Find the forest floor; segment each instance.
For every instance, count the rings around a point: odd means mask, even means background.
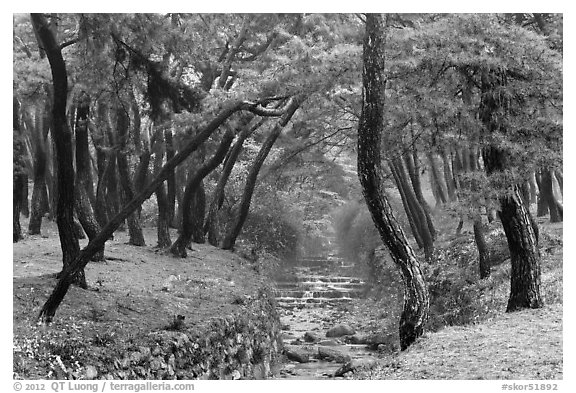
[[[175,315],[184,315],[186,326],[202,328],[211,317],[232,314],[242,303],[242,299],[271,281],[254,264],[234,254],[205,245],[196,245],[186,259],[177,259],[155,248],[156,237],[155,228],[145,228],[144,233],[149,245],[143,248],[127,245],[127,232],[117,232],[114,239],[106,244],[106,262],[90,262],[85,271],[90,287],[87,291],[72,287],[58,311],[53,323],[48,327],[36,324],[38,313],[56,283],[55,275],[61,268],[61,256],[56,228],[53,223],[45,222],[42,236],[28,236],[13,245],[13,269],[14,377],[27,379],[85,377],[79,370],[107,351],[121,351],[125,347],[138,345],[139,339],[153,332],[173,327]],[[542,292],[545,308],[504,313],[509,285],[509,259],[493,267],[491,278],[472,285],[483,300],[472,304],[483,308],[474,323],[431,329],[405,352],[383,353],[374,366],[346,377],[360,379],[563,379],[562,236],[563,224],[550,224],[540,218],[542,265]],[[377,332],[385,322],[388,330],[396,331],[397,319],[389,304],[366,298],[343,310],[339,321]],[[454,246],[464,254],[474,249],[472,240]],[[474,257],[471,252],[466,258],[472,263],[467,269],[475,272]],[[68,374],[62,373],[61,361],[67,366]]]
[[[562,268],[563,260],[562,223],[552,224],[543,219],[539,219],[542,275],[541,293],[545,303],[544,308],[505,313],[505,305],[509,288],[509,259],[500,265],[492,268],[492,296],[501,298],[494,303],[501,306],[489,312],[486,318],[471,324],[444,327],[434,332],[427,332],[405,351],[384,356],[372,367],[348,377],[355,379],[436,379],[459,380],[463,379],[554,380],[563,378],[563,308],[562,293],[563,289]]]
[[[28,236],[13,245],[13,316],[14,374],[16,378],[34,379],[71,377],[62,373],[60,361],[64,362],[69,370],[80,369],[81,365],[94,360],[101,353],[127,345],[137,345],[139,339],[154,331],[173,328],[178,314],[184,316],[186,326],[201,329],[212,317],[229,315],[239,308],[246,296],[256,294],[258,289],[266,284],[266,278],[255,271],[253,264],[235,254],[206,245],[194,245],[194,251],[189,251],[187,259],[178,259],[154,247],[156,240],[155,228],[145,228],[144,233],[148,246],[136,247],[127,244],[127,232],[116,232],[113,240],[106,242],[106,262],[90,262],[85,269],[89,290],[83,290],[72,286],[57,312],[54,321],[47,327],[36,323],[39,311],[57,282],[55,275],[62,269],[61,253],[55,224],[45,220],[42,229],[42,236]],[[81,247],[86,244],[87,240],[81,240]]]

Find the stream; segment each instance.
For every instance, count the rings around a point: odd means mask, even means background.
[[[376,359],[377,352],[367,349],[365,344],[350,344],[344,342],[345,337],[326,337],[326,331],[343,321],[349,307],[365,293],[365,283],[360,277],[354,274],[354,266],[337,256],[329,255],[325,257],[307,257],[283,266],[275,275],[276,298],[283,328],[282,337],[286,347],[310,353],[309,362],[287,360],[282,364],[276,379],[331,379],[345,361],[329,361],[319,359],[319,348],[326,350],[334,350],[353,359]],[[308,331],[317,338],[312,342],[307,342],[304,336]],[[356,331],[357,336],[365,332]]]

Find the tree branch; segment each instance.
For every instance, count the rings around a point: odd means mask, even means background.
[[[77,37],[75,38],[65,42],[60,45],[60,50],[61,50],[78,42],[79,40],[79,38]]]

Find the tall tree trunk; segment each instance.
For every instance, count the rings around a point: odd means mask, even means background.
[[[176,182],[175,171],[172,171],[169,176],[167,180],[166,185],[167,193],[166,191],[167,201],[167,216],[169,224],[173,222],[175,214],[176,190]],[[175,151],[172,130],[168,129],[164,131],[164,136],[166,148],[166,161],[168,161],[174,157]]]
[[[57,162],[54,144],[52,140],[48,140],[47,147],[47,163],[50,163],[47,166],[46,176],[46,180],[48,195],[48,205],[49,209],[48,220],[55,221],[57,215],[58,191],[58,185]]]
[[[158,210],[157,221],[157,237],[158,239],[157,248],[165,248],[170,247],[172,243],[171,241],[169,229],[168,204],[166,192],[164,185],[164,183],[160,183],[155,192]],[[164,153],[160,150],[155,153],[154,171],[157,176],[162,167]],[[168,178],[172,175],[173,171],[169,171],[167,178]],[[161,143],[161,139],[157,142]]]
[[[532,171],[531,173],[528,181],[530,193],[530,198],[529,205],[537,203],[539,190],[538,189],[538,184],[537,186],[535,171]]]
[[[52,114],[53,127],[52,133],[56,148],[58,179],[58,190],[57,223],[63,257],[64,272],[79,254],[79,244],[74,232],[73,208],[74,204],[74,174],[72,148],[72,136],[66,120],[66,104],[68,89],[66,66],[59,46],[43,14],[31,14],[32,25],[48,58],[51,68],[54,91]],[[69,280],[87,289],[84,270],[79,268]]]
[[[555,169],[554,174],[558,183],[559,188],[561,193],[563,193],[563,175],[561,170],[556,170]]]
[[[363,58],[364,63],[363,76],[364,96],[358,134],[358,172],[363,194],[375,225],[393,260],[400,270],[404,285],[404,304],[399,326],[400,346],[403,351],[422,335],[424,324],[428,316],[429,304],[428,290],[418,261],[393,213],[385,194],[381,162],[381,135],[384,129],[385,91],[386,78],[384,72],[385,28],[382,16],[377,14],[367,14],[366,19],[366,29]]]
[[[543,190],[544,186],[543,181],[543,170],[536,172],[535,178],[539,189],[537,201],[537,214],[536,212],[537,217],[541,217],[546,216],[549,212],[549,207],[548,200],[545,196],[545,192]]]
[[[178,238],[171,247],[171,251],[173,255],[183,258],[187,257],[186,247],[190,242],[194,234],[200,232],[202,240],[204,236],[202,228],[204,217],[205,203],[202,203],[202,193],[197,192],[204,178],[216,168],[224,159],[234,138],[234,134],[231,130],[227,130],[222,139],[214,156],[206,162],[194,173],[190,175],[184,194],[182,202],[182,210],[183,216],[180,234]],[[195,214],[199,215],[199,210],[202,210],[201,218],[195,220]],[[200,200],[195,201],[193,200],[200,197]],[[194,240],[198,243],[199,237]]]
[[[241,231],[248,214],[252,197],[256,184],[257,177],[261,168],[273,145],[283,129],[301,104],[305,100],[305,96],[298,96],[290,99],[287,111],[275,125],[261,147],[256,157],[249,170],[239,208],[233,220],[232,227],[226,236],[223,241],[222,248],[228,250],[233,249],[237,238]]]
[[[88,122],[90,99],[84,92],[77,99],[75,127],[76,139],[75,137],[76,147],[76,168],[75,207],[76,213],[84,231],[90,240],[94,239],[101,229],[100,225],[96,219],[88,194],[88,187],[87,182],[91,180],[91,176],[88,174],[91,170],[90,156],[88,142]],[[104,261],[104,247],[92,257],[92,261]]]
[[[481,215],[478,213],[474,219],[473,227],[474,235],[475,242],[478,250],[479,256],[479,266],[480,278],[482,279],[486,278],[490,276],[490,251],[487,243],[485,237],[484,228],[482,222]]]
[[[194,198],[193,202],[191,206],[192,216],[191,224],[192,230],[192,237],[191,239],[194,243],[201,244],[205,243],[205,236],[203,230],[203,226],[205,217],[206,207],[206,194],[204,186],[204,181],[202,180],[199,185],[194,194]]]
[[[33,168],[34,184],[31,203],[31,213],[29,222],[28,233],[31,235],[37,235],[41,233],[42,219],[45,213],[49,212],[47,187],[46,183],[47,157],[46,151],[47,147],[47,142],[46,137],[48,134],[50,120],[49,113],[49,108],[38,106],[36,114],[36,124],[34,132],[35,144],[33,163]]]
[[[134,189],[136,193],[140,193],[146,186],[149,173],[149,168],[151,156],[150,150],[146,148],[140,155],[138,164],[135,170],[134,179]],[[137,213],[140,217],[141,211],[141,207],[138,207]]]
[[[429,163],[432,182],[432,187],[436,190],[436,194],[441,204],[445,204],[448,200],[446,186],[441,175],[435,158],[432,153],[427,153]]]
[[[108,217],[112,217],[118,213],[121,207],[119,180],[117,162],[116,140],[111,140],[112,149],[109,153],[109,159],[107,167],[107,172],[105,175],[106,181],[106,193],[105,198]],[[124,229],[123,225],[121,225],[120,230]]]
[[[550,222],[554,223],[563,221],[563,207],[554,195],[553,186],[553,177],[554,175],[553,170],[543,169],[541,172],[542,176],[541,179],[541,183],[542,187],[540,191],[544,200],[548,207],[548,210],[550,214]]]
[[[24,155],[25,147],[20,120],[20,103],[16,96],[13,96],[13,242],[17,242],[23,238],[21,228],[20,219],[20,215],[23,201],[22,194],[26,180],[25,172]]]
[[[414,211],[411,207],[406,190],[406,187],[403,187],[397,168],[390,162],[390,169],[396,183],[407,218],[410,227],[414,238],[419,248],[423,249],[425,244],[418,226]]]
[[[29,182],[28,175],[25,171],[22,176],[23,176],[21,187],[22,187],[21,194],[21,212],[23,216],[27,218],[30,216],[29,197]]]
[[[449,156],[445,148],[441,148],[440,151],[443,164],[443,168],[444,176],[447,187],[448,196],[450,201],[453,202],[457,200],[456,185],[453,173]]]
[[[415,195],[417,204],[419,204],[425,216],[425,223],[433,242],[436,238],[436,231],[432,219],[430,207],[424,197],[422,191],[420,177],[417,152],[415,146],[413,148],[413,155],[405,154],[404,156],[413,191]]]
[[[105,226],[109,218],[106,197],[106,190],[108,181],[108,177],[111,170],[109,167],[110,166],[110,162],[113,158],[111,152],[106,153],[102,147],[97,146],[96,151],[98,163],[98,180],[96,194],[96,199],[95,212],[96,218],[101,227]]]
[[[204,226],[204,233],[208,235],[208,242],[214,246],[218,246],[220,240],[219,219],[218,214],[224,200],[224,190],[233,168],[240,154],[245,139],[264,123],[264,118],[249,126],[250,121],[254,116],[246,119],[239,134],[237,139],[225,160],[222,171],[210,202]]]
[[[514,195],[503,198],[500,216],[506,235],[510,251],[512,268],[511,275],[511,291],[507,307],[507,312],[513,311],[524,308],[541,308],[543,304],[540,294],[540,255],[538,247],[537,236],[534,230],[534,223],[522,201],[516,188]]]
[[[540,256],[538,246],[537,227],[528,210],[522,201],[517,185],[511,185],[511,190],[507,190],[500,199],[501,210],[500,217],[506,235],[511,258],[511,290],[507,308],[507,311],[513,311],[524,308],[535,308],[542,307],[543,303],[540,294]],[[505,134],[506,130],[502,116],[506,116],[506,110],[502,106],[499,96],[493,93],[495,89],[502,89],[506,84],[506,76],[504,71],[487,71],[481,77],[481,94],[479,112],[479,118],[490,134],[500,133]],[[488,176],[501,173],[509,168],[510,152],[493,144],[483,149],[483,160]]]
[[[39,313],[39,321],[50,322],[53,318],[75,277],[82,272],[89,260],[114,232],[117,227],[147,199],[152,195],[159,185],[165,181],[171,171],[183,161],[203,143],[207,140],[209,136],[233,114],[241,110],[247,110],[259,114],[272,116],[276,115],[265,108],[260,108],[252,104],[247,104],[241,101],[235,101],[227,106],[200,132],[171,160],[165,164],[155,178],[151,180],[143,190],[138,194],[115,216],[110,219],[96,238],[91,241],[70,264],[65,267],[55,287]]]
[[[117,156],[118,171],[122,190],[122,198],[123,204],[127,203],[134,198],[134,192],[131,179],[127,154],[127,144],[129,136],[128,127],[129,129],[129,120],[128,115],[122,105],[118,105],[117,114],[117,128],[119,143],[119,149]],[[128,244],[139,246],[144,246],[146,245],[141,226],[138,212],[134,212],[128,216],[127,220],[129,235],[129,239]]]

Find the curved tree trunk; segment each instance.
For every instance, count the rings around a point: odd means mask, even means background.
[[[232,227],[226,236],[223,241],[222,248],[228,250],[233,249],[237,238],[241,231],[248,214],[252,197],[256,184],[257,177],[261,168],[273,145],[283,129],[301,104],[305,100],[305,96],[298,96],[290,99],[287,111],[275,125],[261,147],[255,159],[250,168],[247,176],[243,194],[238,211],[233,220]]]
[[[204,216],[205,205],[202,201],[202,193],[197,192],[204,178],[216,168],[224,159],[234,137],[232,130],[227,130],[223,137],[217,150],[213,157],[205,163],[193,174],[191,174],[185,190],[182,202],[182,210],[183,216],[180,234],[178,238],[171,247],[171,251],[173,255],[184,258],[187,256],[186,247],[190,242],[194,234],[199,232],[203,239],[203,233],[202,228]],[[201,218],[194,220],[194,213],[199,213],[198,210],[202,210]],[[194,201],[197,197],[201,200]],[[198,237],[194,242],[198,242]]]
[[[245,123],[228,155],[225,160],[222,171],[210,202],[204,225],[204,233],[208,235],[208,241],[212,246],[217,246],[220,240],[219,221],[218,214],[224,200],[224,190],[233,168],[240,154],[245,139],[264,123],[264,119],[259,120],[253,125],[249,127],[249,122],[255,116],[251,116]]]
[[[384,69],[385,26],[381,15],[369,14],[366,17],[366,29],[363,59],[364,63],[363,76],[364,96],[358,134],[358,172],[363,194],[375,225],[393,260],[400,270],[404,285],[404,304],[399,326],[400,346],[403,351],[422,335],[424,324],[428,316],[429,304],[428,290],[419,263],[402,230],[395,218],[385,193],[381,162],[381,135],[384,129],[385,74]]]
[[[74,197],[74,174],[72,148],[72,136],[66,120],[66,104],[68,89],[66,66],[59,46],[43,14],[31,14],[32,25],[48,58],[51,68],[54,91],[52,114],[52,133],[56,148],[57,157],[58,189],[57,223],[63,258],[64,272],[79,254],[79,243],[74,231],[74,219],[73,215]],[[87,286],[83,269],[78,269],[69,280],[84,288]]]
[[[104,244],[114,232],[116,228],[146,200],[151,196],[154,192],[165,180],[168,176],[169,172],[183,161],[203,143],[207,140],[209,136],[233,114],[243,109],[263,114],[265,111],[252,105],[247,105],[239,100],[228,105],[183,148],[175,156],[171,161],[167,162],[154,179],[124,207],[118,215],[112,217],[95,239],[90,242],[70,264],[65,267],[55,287],[39,313],[39,321],[50,322],[53,318],[75,277],[81,273],[90,259]]]
[[[503,198],[500,216],[510,249],[512,270],[511,275],[511,292],[507,307],[507,312],[513,311],[524,308],[538,308],[544,306],[540,294],[540,255],[538,247],[537,235],[534,229],[534,223],[529,212],[524,205],[517,189],[513,195]]]
[[[500,217],[506,235],[511,258],[511,290],[507,308],[507,312],[525,308],[538,308],[544,306],[540,294],[540,255],[538,247],[537,227],[528,210],[523,202],[517,185],[511,185],[511,192],[506,192],[500,199],[501,210]],[[501,106],[499,98],[493,93],[494,89],[499,89],[506,85],[506,77],[501,71],[489,71],[482,75],[481,95],[479,111],[479,117],[489,133],[507,133],[501,117],[507,112]],[[493,144],[485,148],[482,153],[484,165],[488,175],[501,173],[509,167],[509,152]]]

